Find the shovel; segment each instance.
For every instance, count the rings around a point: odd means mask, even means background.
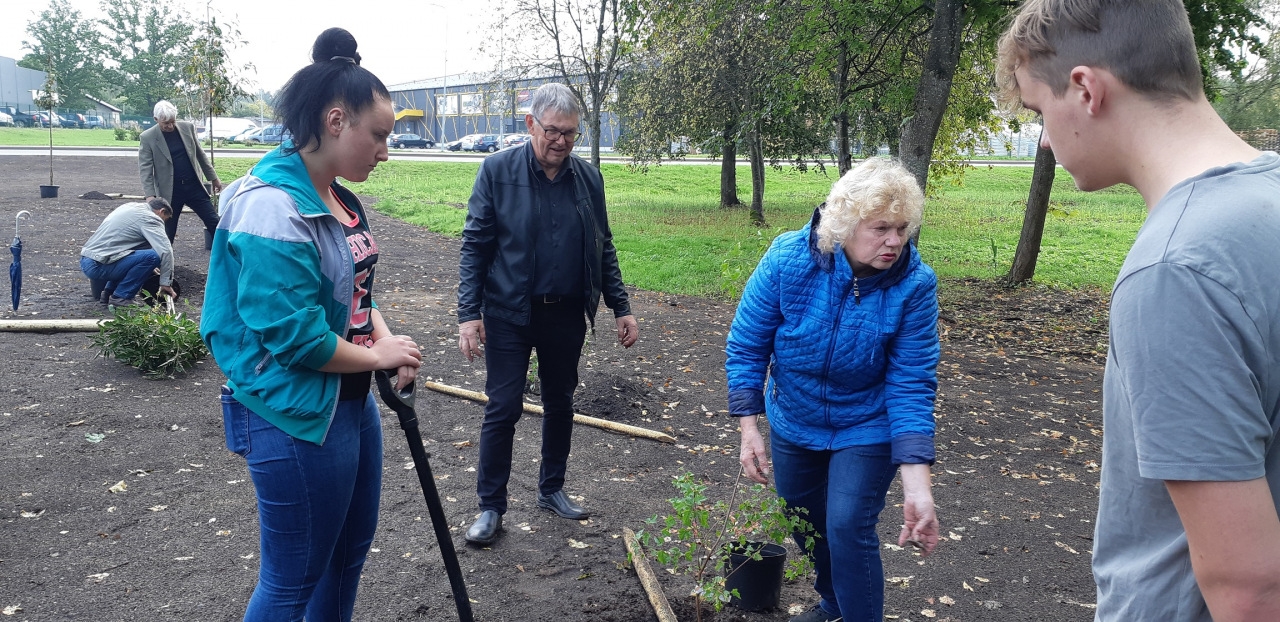
[[[460,622],[473,622],[471,607],[448,525],[420,434],[414,404],[415,400],[414,391],[416,382],[398,391],[394,387],[396,376],[394,371],[378,370],[374,374],[382,400],[398,415],[400,427],[404,430],[418,477],[421,485],[452,590]]]

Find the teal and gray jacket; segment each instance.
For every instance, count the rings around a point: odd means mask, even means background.
[[[233,182],[222,193],[220,221],[213,242],[201,321],[201,335],[225,376],[236,400],[292,437],[322,445],[338,402],[342,374],[319,371],[332,357],[349,327],[349,307],[354,287],[353,261],[343,228],[317,194],[299,154],[286,155],[279,148],[266,155],[248,175]],[[345,204],[365,220],[365,213],[355,195],[335,182],[332,187]]]

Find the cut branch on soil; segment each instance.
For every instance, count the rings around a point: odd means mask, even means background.
[[[677,440],[668,434],[636,426],[609,421],[576,413],[573,414],[573,422],[609,431],[662,442],[673,443]],[[424,381],[424,386],[429,389],[452,396],[467,399],[481,403],[487,403],[488,397],[483,393],[460,388],[431,381]],[[530,414],[545,415],[542,406],[523,402],[523,411]]]
[[[639,579],[660,622],[678,622],[644,553],[634,531],[627,527],[623,527],[623,533],[626,546]]]

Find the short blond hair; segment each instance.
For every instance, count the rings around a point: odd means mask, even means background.
[[[1014,16],[998,44],[996,80],[1001,104],[1008,109],[1020,108],[1020,90],[1014,72],[1025,64],[1034,77],[1048,86],[1055,97],[1061,97],[1067,88],[1071,69],[1077,66],[1097,67],[1109,71],[1128,87],[1157,101],[1194,100],[1203,95],[1203,82],[1192,29],[1182,0],[1027,0]]]
[[[819,250],[830,253],[853,232],[861,221],[878,217],[893,216],[905,219],[908,223],[909,235],[914,236],[921,224],[924,200],[924,195],[915,178],[899,160],[885,158],[870,158],[848,172],[835,183],[826,201],[820,209],[821,216],[817,232]]]

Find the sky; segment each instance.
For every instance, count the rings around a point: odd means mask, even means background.
[[[491,0],[439,0],[435,2],[374,0],[210,0],[214,11],[238,23],[245,46],[233,52],[232,59],[237,65],[252,61],[256,68],[252,90],[277,90],[294,72],[310,62],[310,48],[316,36],[326,28],[338,25],[352,32],[357,41],[363,65],[388,85],[458,73],[492,71],[497,61],[479,51],[478,43],[492,20]],[[25,27],[49,6],[43,1],[0,0],[0,55],[18,59],[29,52],[21,43],[28,38]],[[97,0],[70,0],[70,4],[89,20],[104,17]],[[203,17],[206,4],[203,0],[174,0],[193,14]]]

